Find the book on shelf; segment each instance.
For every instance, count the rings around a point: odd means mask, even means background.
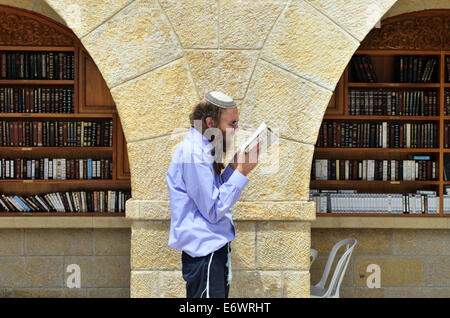
[[[446,66],[447,80],[446,78],[448,84],[449,82],[450,84],[450,56],[446,56]]]
[[[312,180],[356,180],[373,181],[377,180],[382,181],[416,181],[437,180],[439,171],[437,162],[431,161],[429,156],[413,156],[413,160],[367,160],[327,159],[314,159],[310,175]]]
[[[0,113],[74,113],[74,105],[73,96],[74,92],[73,88],[47,88],[35,87],[25,88],[3,87],[0,90]]]
[[[366,55],[354,55],[351,60],[352,70],[355,78],[357,78],[359,82],[373,83],[377,83],[377,77],[373,65],[371,61],[370,56]]]
[[[23,180],[27,179],[38,180],[53,180],[84,179],[88,180],[95,179],[112,179],[112,160],[108,159],[80,159],[58,158],[14,159],[0,158],[0,179],[10,179]]]
[[[112,120],[90,121],[30,121],[22,120],[20,121],[0,121],[0,146],[25,147],[38,147],[42,146],[47,147],[112,147],[112,142],[113,130]]]
[[[450,90],[447,90],[447,88],[444,92],[444,114],[445,116],[449,116],[450,114]]]
[[[424,56],[398,56],[396,59],[396,68],[397,81],[401,83],[429,83],[433,80],[433,76],[437,65],[438,65],[438,58],[431,56],[430,57]]]
[[[47,80],[74,80],[74,69],[75,61],[73,52],[52,52],[8,51],[0,52],[0,79],[24,79]]]
[[[357,213],[402,214],[439,214],[439,197],[435,191],[431,191],[417,190],[416,193],[362,193],[352,192],[348,193],[338,192],[330,192],[322,190],[318,190],[312,189],[310,193],[310,201],[316,202],[316,213]]]
[[[131,193],[128,191],[103,190],[99,191],[86,191],[64,192],[57,192],[44,194],[28,195],[16,195],[0,194],[0,212],[29,212],[33,213],[46,212],[76,212],[80,213],[85,212],[125,212],[125,202],[131,198]]]
[[[350,89],[348,93],[348,99],[349,115],[367,115],[390,116],[439,116],[439,101],[437,92],[432,90],[419,90],[407,91],[387,89],[368,90]]]
[[[326,120],[322,122],[316,144],[316,147],[323,148],[331,147],[336,148],[434,148],[438,147],[437,123],[408,123],[374,122],[367,122],[363,123],[357,122],[339,122]]]

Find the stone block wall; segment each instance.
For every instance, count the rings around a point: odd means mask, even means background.
[[[446,229],[429,229],[425,230],[411,229],[312,229],[311,233],[312,247],[319,251],[319,255],[311,268],[311,285],[316,284],[320,280],[330,251],[333,245],[340,240],[349,237],[357,238],[358,243],[355,249],[341,287],[341,297],[446,297],[450,297],[450,232]],[[381,272],[381,288],[369,289],[366,284],[368,276],[372,273],[366,271],[369,264],[376,264],[380,266]]]
[[[0,297],[129,297],[130,271],[130,229],[0,229]],[[80,272],[81,284],[80,288],[68,288],[66,283],[68,277],[72,272],[66,272],[69,264],[76,264],[80,266]]]

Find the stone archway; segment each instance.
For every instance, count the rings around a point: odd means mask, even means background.
[[[273,127],[281,128],[280,170],[276,175],[264,176],[252,171],[251,181],[233,212],[238,233],[233,252],[234,281],[231,294],[238,297],[309,297],[309,273],[310,223],[315,218],[314,205],[308,201],[310,169],[314,146],[325,109],[342,72],[360,42],[385,12],[394,4],[396,0],[334,1],[309,0],[305,1],[261,1],[203,0],[189,1],[167,0],[66,1],[46,0],[80,39],[100,69],[111,91],[119,113],[128,145],[133,199],[127,202],[127,217],[132,219],[131,266],[131,297],[161,297],[184,296],[184,287],[180,272],[180,254],[167,247],[170,212],[165,177],[172,149],[179,139],[170,137],[174,128],[187,128],[189,110],[208,89],[220,89],[230,93],[240,104],[240,114],[244,128],[256,125],[262,119]]]

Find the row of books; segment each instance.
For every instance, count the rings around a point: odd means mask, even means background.
[[[444,114],[445,116],[449,116],[450,114],[450,90],[445,90],[444,93]]]
[[[394,123],[382,122],[360,123],[324,121],[321,126],[317,140],[316,147],[369,148],[437,148],[438,144],[437,123]],[[446,123],[445,127],[450,126]]]
[[[73,88],[35,88],[31,87],[27,88],[22,88],[2,87],[0,90],[0,112],[4,113],[8,112],[17,113],[74,113]]]
[[[351,60],[350,65],[351,65],[350,69],[355,78],[360,82],[372,83],[376,83],[378,81],[376,75],[374,68],[369,55],[354,55]]]
[[[439,172],[437,162],[430,160],[430,156],[414,156],[415,160],[351,160],[315,159],[312,166],[311,176],[312,180],[364,180],[371,181],[375,180],[388,181],[396,181],[401,180],[405,181],[420,180],[437,180]]]
[[[66,121],[62,122],[58,121],[0,121],[0,146],[14,146],[37,147],[41,146],[48,147],[112,147],[112,120],[102,120],[100,121]]]
[[[439,101],[437,91],[429,91],[418,90],[410,91],[388,90],[378,89],[380,90],[357,90],[351,89],[348,96],[349,115],[373,115],[416,116],[439,116]]]
[[[102,191],[87,191],[65,192],[57,192],[45,194],[29,195],[24,196],[16,195],[10,195],[0,194],[0,212],[79,212],[125,212],[125,203],[131,196],[131,192],[104,190]]]
[[[396,59],[396,70],[397,78],[398,82],[403,83],[428,83],[432,81],[435,70],[439,66],[437,57],[429,56],[418,56],[398,56]]]
[[[447,82],[450,83],[450,56],[446,56],[446,61],[447,77]]]
[[[9,51],[0,52],[0,75],[2,79],[26,79],[49,80],[74,80],[74,69],[75,61],[73,52],[31,52],[27,51],[23,52]]]
[[[78,179],[112,179],[112,160],[104,159],[78,159],[56,158],[22,159],[8,159],[2,158],[0,161],[0,179],[30,179],[55,180]]]
[[[357,193],[357,190],[320,190],[312,189],[310,192],[310,201],[316,202],[316,213],[371,213],[394,214],[438,214],[440,210],[439,196],[437,196],[436,191],[417,190],[416,193]],[[444,212],[448,214],[448,208],[444,207]]]

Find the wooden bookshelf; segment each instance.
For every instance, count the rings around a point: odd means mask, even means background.
[[[310,189],[343,190],[358,190],[358,193],[412,193],[418,190],[429,190],[436,191],[439,197],[440,214],[406,214],[384,213],[317,213],[318,216],[374,216],[378,217],[393,216],[397,217],[450,216],[443,213],[443,202],[444,186],[450,185],[450,181],[444,181],[444,156],[450,156],[450,149],[444,146],[444,130],[445,124],[450,124],[450,112],[447,116],[444,111],[445,92],[450,90],[450,82],[448,73],[450,68],[446,63],[446,57],[450,57],[450,31],[443,26],[450,16],[450,10],[429,10],[400,15],[382,21],[382,27],[378,29],[374,28],[367,36],[353,56],[368,56],[375,71],[377,82],[361,82],[353,69],[352,60],[346,67],[331,99],[323,119],[324,122],[359,123],[434,123],[437,127],[437,148],[320,148],[316,145],[313,161],[317,159],[344,160],[406,160],[409,155],[427,155],[438,164],[438,180],[397,181],[335,180],[311,180]],[[370,91],[390,91],[411,92],[420,91],[437,93],[438,116],[376,115],[351,115],[349,102],[351,90]],[[424,62],[429,58],[434,58],[437,62],[428,82],[399,82],[398,60],[402,56],[422,57]],[[429,38],[435,33],[436,23],[442,23],[440,30],[444,30],[438,37],[434,37],[433,43],[424,43],[416,40]],[[405,34],[403,25],[414,25],[414,34]]]
[[[74,57],[73,79],[68,80],[54,79],[12,79],[0,78],[0,88],[70,88],[73,92],[73,113],[24,113],[0,112],[0,121],[56,121],[60,122],[89,121],[112,121],[112,145],[97,147],[38,147],[4,146],[0,147],[0,158],[15,159],[59,158],[74,159],[104,159],[112,161],[112,179],[51,179],[47,180],[39,179],[0,179],[0,194],[11,195],[32,195],[56,192],[75,191],[103,191],[110,190],[131,192],[130,174],[126,148],[126,142],[115,105],[110,92],[100,72],[86,50],[73,32],[66,27],[46,17],[28,11],[6,6],[0,6],[0,10],[4,14],[4,18],[14,17],[11,23],[4,27],[4,36],[0,41],[0,53],[5,52],[39,52],[72,53]],[[0,216],[124,216],[125,212],[34,212],[30,213],[18,212],[0,212]],[[17,30],[23,30],[23,36],[17,36]]]

